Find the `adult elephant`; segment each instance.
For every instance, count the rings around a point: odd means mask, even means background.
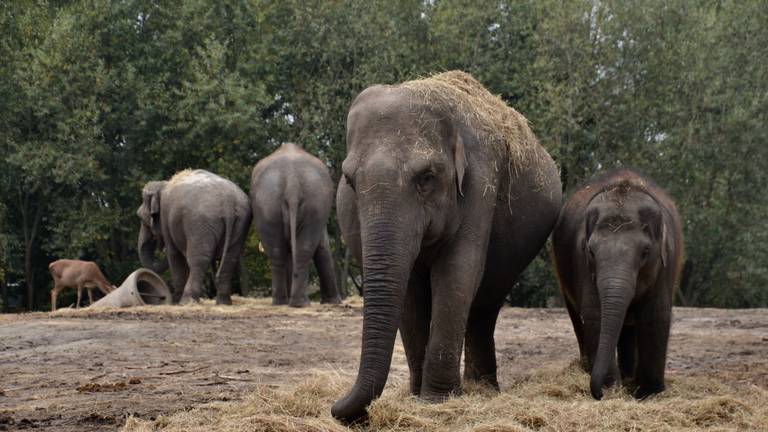
[[[365,407],[382,392],[389,372],[395,336],[399,325],[410,371],[410,391],[429,401],[440,401],[460,391],[460,363],[462,343],[465,347],[465,379],[482,381],[498,388],[493,334],[498,313],[517,276],[533,259],[546,240],[556,220],[561,202],[561,186],[558,171],[550,155],[538,144],[524,117],[493,95],[467,73],[455,71],[393,86],[378,85],[367,88],[354,100],[347,118],[347,153],[337,194],[337,206],[343,234],[362,264],[365,290],[362,351],[357,379],[349,393],[334,404],[331,415],[345,422],[354,421],[365,415]]]
[[[664,390],[664,373],[674,294],[680,278],[683,248],[682,223],[673,201],[662,189],[632,170],[620,169],[588,182],[576,190],[564,205],[553,234],[553,249],[559,282],[578,342],[583,362],[591,374],[590,390],[594,398],[602,399],[604,385],[620,384],[622,378],[634,378],[637,386],[634,396],[640,399]]]
[[[252,172],[250,193],[253,209],[255,229],[270,260],[272,275],[272,289],[273,305],[288,304],[295,307],[301,307],[309,304],[307,289],[310,260],[314,260],[319,276],[322,303],[340,303],[333,261],[326,226],[331,210],[333,195],[333,185],[325,163],[292,143],[284,143],[273,153],[256,164]]]
[[[205,273],[210,266],[219,261],[215,282],[217,293],[216,304],[231,304],[231,279],[243,251],[252,216],[248,196],[233,182],[203,170],[185,170],[176,174],[168,181],[154,181],[146,184],[142,192],[142,204],[137,211],[141,224],[138,243],[139,254],[142,265],[156,272],[163,272],[170,267],[174,288],[174,300],[186,303],[198,300],[203,293]],[[166,260],[160,261],[156,259],[155,250],[165,246]]]

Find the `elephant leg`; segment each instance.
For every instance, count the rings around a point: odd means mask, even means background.
[[[299,255],[295,258],[296,266],[292,270],[291,284],[289,305],[295,307],[304,307],[310,303],[307,291],[309,272],[309,264],[310,258],[307,254],[299,252]]]
[[[664,317],[637,324],[636,330],[638,359],[635,374],[637,388],[634,394],[635,398],[642,399],[654,394],[662,392],[665,388],[665,372],[666,356],[670,327],[670,320],[668,316]]]
[[[221,260],[216,276],[216,304],[232,304],[231,297],[231,290],[232,278],[239,263],[243,252],[244,244],[239,243],[228,249],[230,250],[226,252],[226,257]]]
[[[270,257],[270,262],[272,277],[272,305],[283,305],[288,304],[290,280],[290,265],[287,261],[291,258],[286,259],[282,257]]]
[[[179,303],[189,276],[189,268],[185,257],[175,248],[174,249],[169,244],[167,247],[166,253],[170,268],[173,284],[172,291],[173,303]]]
[[[463,234],[459,233],[457,238],[462,240],[447,246],[443,254],[432,267],[431,273],[432,301],[430,334],[425,358],[421,392],[421,397],[431,401],[441,401],[453,394],[457,395],[461,393],[460,384],[460,359],[471,303],[477,291],[483,272],[487,247],[487,233]]]
[[[636,356],[637,351],[636,342],[635,325],[624,325],[619,338],[618,347],[618,365],[622,380],[633,378],[635,374]]]
[[[414,395],[420,395],[423,375],[423,368],[429,335],[431,299],[431,292],[429,270],[422,268],[414,268],[411,274],[401,316],[400,332],[410,372],[410,392]]]
[[[497,378],[497,368],[495,352],[494,331],[500,309],[489,309],[473,306],[468,319],[465,340],[465,365],[464,376],[465,380],[480,382],[489,385],[497,390],[499,389]]]
[[[293,267],[292,262],[290,256],[289,256],[286,262],[286,276],[285,280],[286,292],[286,298],[289,299],[292,291],[293,271]],[[285,304],[287,304],[287,300],[286,302]]]
[[[332,254],[330,248],[327,232],[323,232],[322,238],[313,256],[313,261],[318,272],[320,285],[321,297],[321,303],[337,304],[341,303],[341,298],[338,287]]]
[[[566,308],[573,326],[580,354],[580,365],[584,371],[590,371],[590,365],[584,339],[584,326],[580,316],[575,305],[573,305],[566,297],[565,302]]]
[[[211,264],[211,259],[209,256],[199,255],[188,256],[189,273],[180,302],[181,304],[185,304],[198,301],[202,296],[204,292],[204,280],[206,272]]]
[[[599,316],[597,319],[587,319],[585,316],[584,325],[584,342],[587,360],[587,371],[591,372],[593,366],[594,366],[597,349],[599,344],[600,324]]]

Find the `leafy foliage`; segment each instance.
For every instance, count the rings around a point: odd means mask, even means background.
[[[0,101],[0,190],[0,279],[15,307],[45,308],[48,261],[63,257],[95,260],[115,284],[139,264],[135,249],[138,226],[135,213],[142,184],[186,168],[203,168],[225,175],[247,190],[252,165],[284,141],[295,141],[326,161],[336,180],[345,154],[345,120],[349,103],[360,90],[373,83],[394,83],[449,69],[464,69],[527,116],[536,134],[560,165],[566,192],[601,170],[620,165],[636,166],[674,195],[685,220],[688,271],[678,297],[679,304],[739,307],[768,305],[768,219],[762,217],[768,209],[768,155],[766,119],[768,104],[768,7],[760,2],[573,1],[443,0],[431,1],[275,0],[184,1],[22,0],[0,4]],[[545,252],[521,278],[511,300],[516,305],[545,305],[559,296]],[[252,234],[244,260],[252,293],[264,293],[270,276],[264,255],[257,251],[258,239]],[[334,218],[328,227],[340,269],[345,250]]]

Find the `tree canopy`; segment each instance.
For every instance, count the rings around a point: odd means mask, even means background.
[[[252,166],[284,141],[294,141],[327,162],[335,181],[345,154],[346,110],[356,94],[373,83],[394,83],[448,69],[464,69],[528,118],[535,133],[560,166],[566,193],[595,174],[616,166],[632,166],[644,171],[675,198],[685,223],[687,265],[677,304],[733,307],[768,306],[768,190],[768,3],[755,1],[668,2],[490,0],[372,1],[338,0],[184,0],[22,0],[0,4],[0,148],[0,273],[4,307],[46,308],[50,286],[46,264],[57,258],[94,259],[114,284],[139,266],[135,243],[139,226],[135,213],[144,182],[168,177],[184,168],[204,168],[231,179],[247,191]],[[515,305],[543,305],[558,293],[546,251],[523,275],[511,299]],[[252,286],[268,287],[269,269],[253,235],[244,258]],[[328,225],[337,258],[345,253],[334,217]]]

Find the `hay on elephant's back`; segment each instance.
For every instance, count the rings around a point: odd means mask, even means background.
[[[199,170],[187,169],[176,172],[169,180],[168,186],[174,186],[184,181],[188,177],[201,171]]]
[[[449,112],[463,120],[471,127],[480,132],[478,136],[484,145],[493,146],[498,152],[507,151],[510,168],[517,172],[522,167],[537,167],[541,172],[544,153],[529,126],[526,118],[514,109],[510,107],[498,96],[493,95],[471,75],[461,71],[448,71],[425,78],[410,81],[400,84],[401,87],[410,90],[428,104],[444,108]]]

